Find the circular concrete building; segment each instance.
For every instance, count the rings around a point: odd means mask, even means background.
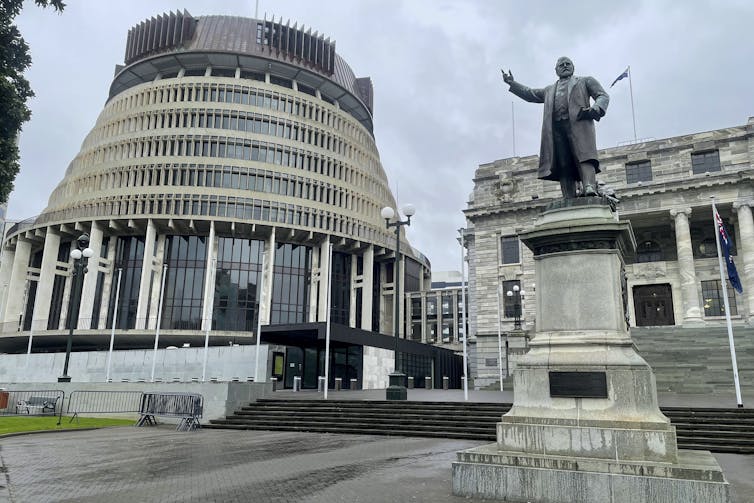
[[[159,325],[161,345],[199,344],[209,330],[211,346],[252,342],[260,316],[264,341],[301,350],[300,360],[321,358],[304,354],[327,317],[327,278],[332,277],[330,321],[354,338],[392,334],[395,236],[380,215],[381,207],[396,205],[380,160],[372,128],[373,89],[370,78],[356,78],[330,39],[289,22],[225,16],[193,17],[186,11],[156,16],[133,27],[128,33],[124,64],[117,66],[106,104],[41,215],[14,225],[5,238],[0,279],[4,285],[2,311],[4,318],[0,352],[25,352],[30,342],[33,351],[63,351],[72,319],[76,321],[73,351],[107,349],[111,328],[115,326],[116,348],[150,348]],[[402,237],[400,295],[429,287],[429,262]],[[70,251],[85,232],[94,251],[80,291],[80,310],[76,317]]]

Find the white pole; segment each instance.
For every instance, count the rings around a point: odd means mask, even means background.
[[[263,289],[265,269],[265,257],[266,249],[262,254],[262,260],[258,284],[258,293],[257,291],[258,304],[256,338],[257,339],[255,361],[255,373],[254,382],[259,382],[259,359],[261,347],[262,308],[263,302]],[[270,253],[274,253],[274,250],[270,250]]]
[[[116,293],[113,311],[113,318],[111,330],[111,334],[108,355],[106,374],[106,382],[110,382],[110,375],[112,355],[114,345],[115,329],[116,331],[118,307],[121,281],[122,268],[118,268],[117,284],[116,289]]]
[[[467,346],[466,313],[465,286],[465,269],[464,250],[465,246],[464,237],[465,228],[459,229],[461,237],[460,236],[461,252],[461,283],[462,305],[462,326],[458,333],[463,333],[463,350],[464,400],[468,401],[468,378],[467,371],[468,363]]]
[[[630,90],[630,94],[632,113],[633,124],[634,138],[634,142],[638,141],[636,125],[633,94],[632,87],[632,72],[629,64],[628,68],[629,84]]]
[[[497,324],[498,346],[499,375],[500,387],[500,391],[503,392],[503,363],[501,327],[501,306],[502,284],[498,284],[497,293]]]
[[[208,345],[212,321],[210,318],[211,307],[207,300],[209,297],[210,281],[214,276],[210,270],[205,276],[207,277],[207,283],[205,286],[205,311],[204,315],[205,321],[205,333],[204,350],[203,363],[202,382],[206,382],[206,372],[208,357]],[[212,269],[216,269],[216,259],[213,258],[212,263]],[[209,249],[211,254],[212,247],[210,244]]]
[[[160,295],[159,300],[158,311],[155,334],[155,339],[151,375],[151,382],[154,382],[155,378],[155,370],[158,346],[159,342],[159,335],[163,303],[164,289],[168,265],[164,263],[162,273]]]
[[[515,127],[515,116],[514,107],[514,103],[512,100],[511,104],[512,124],[512,134],[513,152],[513,156],[516,157],[516,148]]]
[[[326,401],[328,397],[329,379],[329,358],[330,338],[331,322],[330,324],[331,298],[332,264],[333,245],[331,241],[328,244],[329,251],[327,287],[327,300],[326,323],[326,336],[325,359],[325,370],[324,398]]]
[[[739,408],[743,408],[739,379],[736,354],[735,349],[727,290],[727,286],[725,278],[724,267],[721,251],[720,238],[720,228],[717,218],[718,214],[715,205],[714,196],[711,196],[712,201],[713,219],[715,222],[715,230],[721,285],[723,296],[726,319],[727,328],[733,373],[737,404]]]

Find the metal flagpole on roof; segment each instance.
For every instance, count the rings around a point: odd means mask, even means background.
[[[326,324],[325,355],[325,368],[324,399],[327,400],[328,396],[330,357],[329,359],[330,343],[331,319],[331,297],[332,265],[333,246],[332,242],[328,242],[328,251],[329,255],[328,262],[327,293]]]
[[[263,251],[262,256],[262,261],[258,284],[258,292],[257,296],[258,300],[257,325],[256,333],[257,339],[255,361],[255,373],[254,382],[259,382],[259,359],[261,347],[261,335],[262,317],[261,313],[263,302],[263,291],[265,267],[265,254]]]
[[[114,340],[117,323],[117,319],[118,307],[121,283],[122,268],[119,266],[118,271],[116,293],[113,311],[113,318],[111,330],[111,334],[108,355],[106,374],[106,382],[110,382],[110,375],[112,355],[114,344]]]
[[[629,64],[628,69],[629,84],[632,114],[633,125],[634,137],[634,142],[638,141],[637,131],[636,124],[635,116],[634,103],[632,87],[632,72]]]
[[[736,355],[730,313],[729,301],[727,291],[727,287],[721,250],[720,237],[720,230],[721,220],[716,209],[714,196],[711,196],[712,202],[713,219],[715,223],[715,230],[720,276],[726,320],[732,366],[737,405],[741,409],[743,406],[741,395]]]
[[[159,336],[163,303],[165,282],[168,266],[168,265],[164,263],[162,276],[158,310],[155,334],[155,338],[151,374],[151,382],[154,382],[155,378],[155,370],[157,353],[159,341]]]
[[[512,127],[512,134],[513,152],[513,156],[516,157],[516,147],[515,126],[515,120],[514,103],[512,100],[511,105]]]

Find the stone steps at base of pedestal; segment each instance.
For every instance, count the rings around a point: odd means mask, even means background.
[[[241,408],[235,413],[223,419],[211,421],[207,427],[212,428],[321,432],[469,439],[495,441],[497,424],[500,416],[509,410],[510,404],[485,404],[450,402],[281,400],[264,399]],[[676,427],[679,448],[754,454],[754,409],[726,409],[669,407],[661,409]]]

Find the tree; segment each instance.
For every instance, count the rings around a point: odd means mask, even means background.
[[[13,183],[19,170],[19,158],[17,139],[24,123],[30,119],[31,113],[26,103],[34,94],[28,81],[24,78],[23,73],[32,64],[28,45],[22,37],[18,28],[13,22],[23,7],[23,0],[0,0],[0,203],[5,203],[13,188]],[[65,6],[63,0],[35,0],[36,5],[44,8],[50,6],[61,13]]]

